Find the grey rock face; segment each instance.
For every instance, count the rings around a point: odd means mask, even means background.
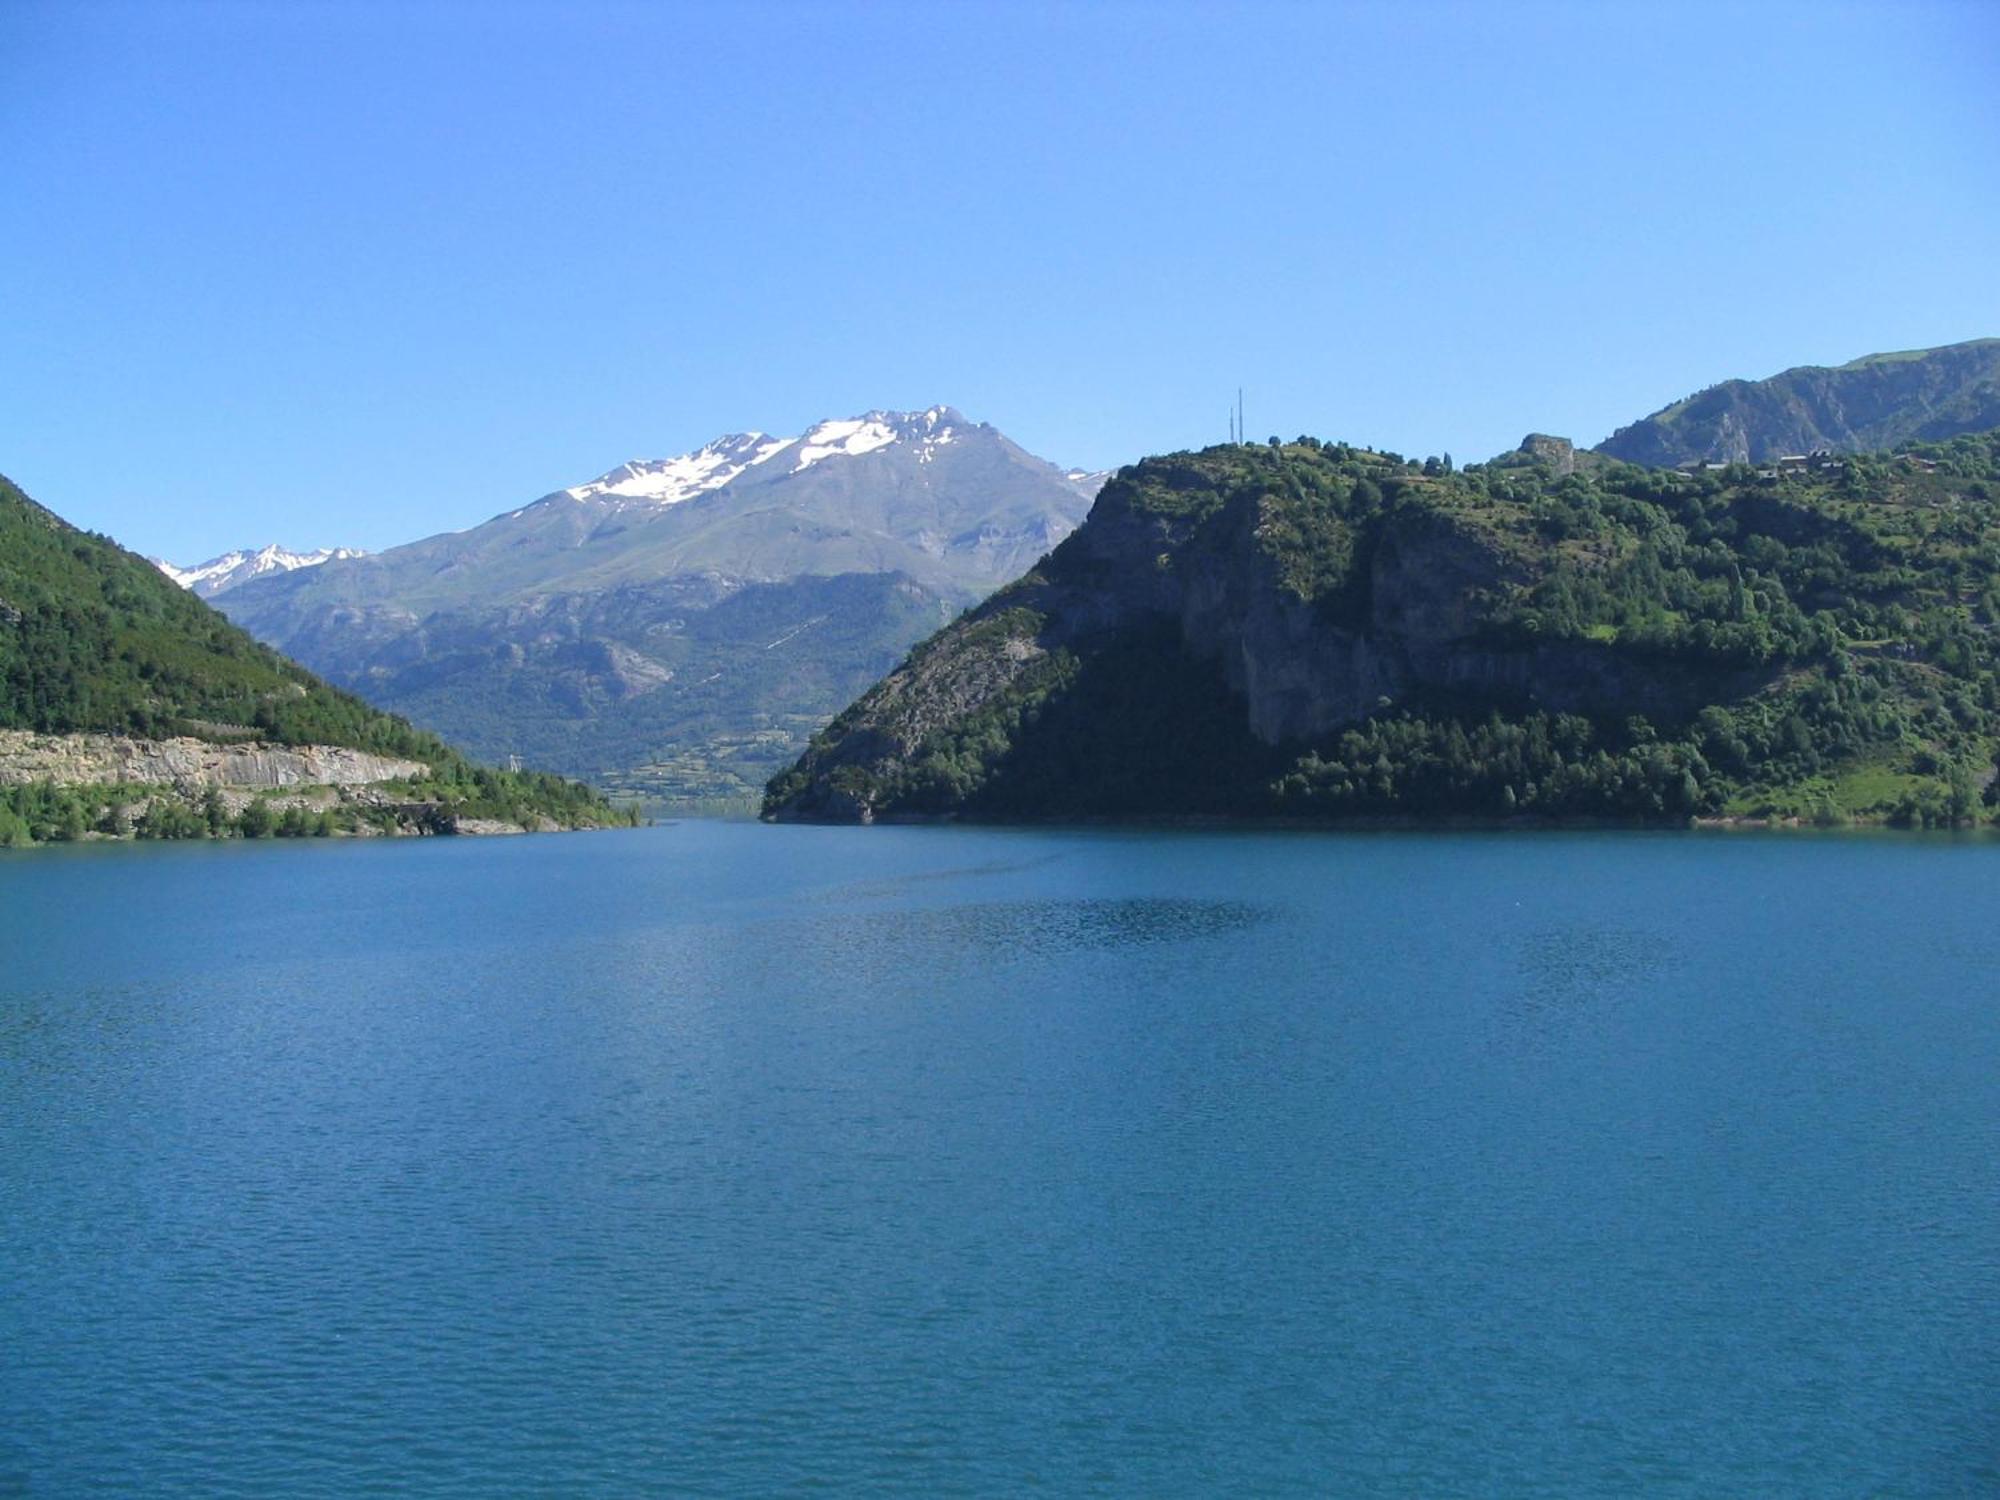
[[[1531,432],[1521,442],[1520,451],[1530,457],[1550,464],[1557,474],[1565,476],[1575,473],[1576,459],[1574,446],[1569,439]]]
[[[416,762],[377,756],[346,748],[319,746],[286,747],[254,743],[224,745],[188,738],[150,740],[104,735],[42,735],[24,731],[0,731],[0,785],[50,781],[63,785],[127,784],[169,786],[182,790],[214,788],[244,790],[324,786],[362,786],[425,775],[428,768]]]

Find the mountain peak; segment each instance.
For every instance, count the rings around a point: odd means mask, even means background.
[[[957,440],[960,429],[970,425],[954,408],[939,405],[920,412],[904,412],[876,409],[854,418],[824,420],[801,436],[791,472],[796,473],[831,456],[857,457],[899,443],[916,444],[918,462],[928,462],[936,449]]]
[[[666,459],[634,459],[588,482],[556,493],[569,499],[638,502],[660,506],[676,504],[724,487],[743,474],[783,454],[791,461],[779,472],[796,473],[831,457],[857,457],[903,442],[916,444],[918,462],[928,462],[937,449],[954,441],[962,431],[983,429],[948,404],[917,411],[871,410],[855,417],[821,420],[796,438],[780,438],[756,431],[719,436],[693,452]]]
[[[318,566],[327,562],[365,556],[365,551],[345,548],[325,548],[303,553],[290,551],[275,543],[252,549],[237,549],[185,568],[158,558],[148,559],[174,582],[206,599],[257,577]]]

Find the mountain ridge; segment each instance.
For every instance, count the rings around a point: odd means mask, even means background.
[[[1615,431],[1592,451],[1625,461],[1665,468],[1701,462],[1764,462],[1788,455],[1886,450],[1906,441],[1936,441],[2000,426],[2000,338],[1982,338],[1934,348],[1868,355],[1837,366],[1796,366],[1762,380],[1724,380]]]
[[[174,582],[206,599],[255,578],[368,555],[361,550],[341,547],[319,549],[309,552],[295,552],[274,543],[258,548],[234,549],[196,564],[183,567],[157,557],[147,559]]]

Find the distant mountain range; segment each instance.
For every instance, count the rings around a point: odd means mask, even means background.
[[[344,548],[322,549],[305,553],[292,552],[274,544],[255,549],[234,550],[186,568],[157,558],[148,559],[172,580],[203,598],[209,598],[254,578],[312,567],[328,562],[366,556],[362,551]]]
[[[1666,468],[1700,462],[1758,462],[1817,451],[1858,452],[1887,449],[1909,440],[1932,442],[2000,426],[2000,339],[1988,338],[1932,349],[1868,356],[1837,367],[1801,366],[1763,380],[1730,380],[1684,399],[1614,433],[1594,451],[1628,462]]]
[[[836,710],[918,640],[1046,554],[1080,523],[1107,475],[1058,468],[946,405],[919,412],[878,411],[820,423],[795,438],[733,433],[676,458],[635,460],[458,533],[441,534],[373,555],[338,557],[225,585],[216,600],[239,624],[363,696],[463,742],[477,754],[590,777],[601,785],[677,799],[750,796]]]
[[[794,437],[738,432],[676,457],[634,460],[459,532],[434,536],[377,554],[260,552],[175,571],[255,634],[355,692],[463,743],[477,755],[588,777],[602,786],[674,800],[749,797],[848,701],[941,625],[1036,564],[1076,529],[1109,475],[1058,468],[948,406],[913,412],[874,411],[821,423]],[[2000,341],[1992,339],[1719,385],[1620,430],[1593,452],[1537,437],[1523,450],[1559,474],[1595,474],[1616,460],[1663,468],[1870,450],[2000,426]]]

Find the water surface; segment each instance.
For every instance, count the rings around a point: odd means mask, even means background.
[[[1896,836],[1254,834],[803,829],[692,823],[632,833],[531,839],[101,848],[0,855],[0,1495],[714,1494],[1971,1495],[2000,1490],[2000,1018],[1995,1005],[2000,846]]]

